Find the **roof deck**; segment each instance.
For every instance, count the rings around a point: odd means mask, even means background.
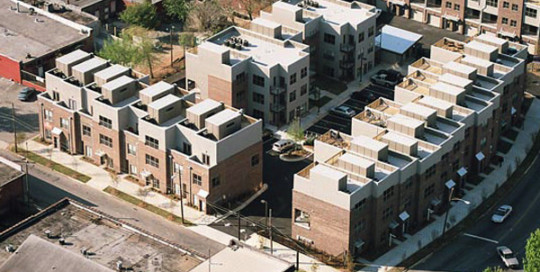
[[[302,8],[306,11],[313,14],[312,17],[318,16],[322,16],[327,23],[342,26],[340,25],[350,24],[355,27],[362,22],[371,17],[375,16],[375,7],[366,4],[355,2],[352,3],[338,0],[317,0],[315,5],[312,4],[308,5],[307,1],[299,0],[291,0],[288,2]]]
[[[448,38],[443,38],[436,43],[432,45],[438,47],[439,47],[452,52],[463,54],[464,52],[464,48],[466,43]]]
[[[442,64],[426,58],[421,58],[410,65],[410,66],[435,74],[442,74]]]

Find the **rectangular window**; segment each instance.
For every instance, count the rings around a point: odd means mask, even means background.
[[[460,5],[459,4],[455,4],[454,6],[454,10],[459,11],[460,9]]]
[[[138,171],[136,166],[131,164],[130,165],[130,174],[135,175],[137,175]]]
[[[508,24],[508,18],[502,18],[502,24]]]
[[[145,157],[145,161],[147,165],[150,165],[157,168],[159,167],[159,159],[156,158],[148,154],[146,154]]]
[[[189,143],[185,143],[184,141],[183,146],[183,153],[187,155],[191,155],[192,151],[191,145]]]
[[[486,3],[488,5],[493,7],[497,7],[498,5],[498,0],[487,0]]]
[[[300,96],[302,96],[306,94],[307,92],[307,84],[305,84],[301,86],[300,91]]]
[[[394,186],[393,186],[389,188],[383,192],[383,200],[386,201],[391,198],[394,194]]]
[[[413,184],[412,179],[412,177],[410,177],[405,181],[404,185],[405,189],[406,190],[411,188]]]
[[[290,92],[289,95],[289,102],[294,102],[292,101],[296,100],[296,90],[294,90]]]
[[[300,77],[301,79],[306,77],[307,75],[307,67],[305,67],[301,69],[301,75]]]
[[[258,165],[259,163],[259,154],[255,154],[257,155],[253,155],[251,158],[251,165],[252,167]]]
[[[368,37],[370,37],[374,35],[374,27],[372,26],[368,28]]]
[[[504,1],[503,4],[503,8],[509,8],[509,2]]]
[[[265,81],[264,77],[262,77],[257,75],[253,75],[253,84],[258,86],[263,87],[265,86]]]
[[[335,44],[335,36],[327,33],[324,33],[324,42],[331,44]]]
[[[158,179],[153,178],[152,180],[152,184],[153,188],[159,189],[160,188],[160,184]]]
[[[452,8],[452,3],[450,2],[446,2],[445,6],[447,7],[445,8]]]
[[[530,8],[526,7],[525,12],[525,16],[531,17],[532,18],[536,18],[537,16],[537,10],[535,9]]]
[[[383,213],[382,220],[386,220],[386,219],[391,217],[393,215],[393,211],[392,207],[389,207],[384,210],[383,209]]]
[[[296,83],[297,79],[297,77],[296,73],[293,73],[290,77],[290,81],[289,85],[294,85],[292,84]]]
[[[103,126],[110,129],[111,127],[112,129],[112,120],[102,116],[99,116],[99,125],[102,126]]]
[[[70,128],[69,119],[65,118],[60,118],[60,126],[61,128],[65,128],[69,129]]]
[[[220,185],[220,177],[218,176],[213,178],[212,179],[212,187],[216,187]]]
[[[84,136],[91,136],[91,128],[89,126],[83,125],[82,127],[82,131]]]
[[[354,209],[358,210],[359,211],[363,209],[365,207],[366,203],[366,199],[365,198],[361,200],[355,204]]]
[[[194,184],[198,184],[196,185],[202,186],[202,178],[201,176],[194,173],[193,172],[192,179],[192,183]]]
[[[364,41],[365,36],[364,32],[362,32],[358,34],[358,42],[360,43]]]
[[[45,117],[44,117],[46,121],[53,121],[53,115],[52,111],[48,110],[45,109],[44,112]]]
[[[432,194],[433,194],[434,190],[434,184],[432,184],[430,185],[424,189],[424,199],[428,197]]]
[[[519,8],[517,4],[512,4],[512,11],[518,11]]]
[[[145,138],[145,145],[149,146],[153,148],[158,149],[159,147],[159,141],[156,139],[152,137],[146,135]]]
[[[209,165],[210,163],[210,158],[208,154],[202,154],[202,158],[203,164]]]
[[[510,25],[510,26],[515,27],[517,26],[517,21],[515,20],[511,20]]]
[[[112,140],[111,138],[101,134],[99,136],[100,144],[102,144],[109,147],[112,147]]]
[[[136,155],[136,146],[131,144],[127,144],[127,146],[128,154],[132,155]]]
[[[263,94],[255,93],[254,91],[253,96],[253,102],[260,104],[264,104],[264,96]]]

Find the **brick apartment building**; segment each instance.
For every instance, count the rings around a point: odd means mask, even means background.
[[[445,38],[431,46],[431,58],[422,58],[410,65],[407,76],[404,81],[395,87],[395,100],[379,99],[366,106],[365,110],[352,119],[352,136],[330,130],[315,141],[314,163],[296,174],[294,179],[292,233],[293,237],[331,254],[337,255],[347,252],[357,255],[367,252],[381,252],[388,249],[394,238],[406,239],[408,233],[414,232],[429,222],[432,215],[444,212],[449,206],[449,198],[461,194],[469,176],[485,169],[495,154],[499,136],[520,115],[525,79],[525,59],[528,48],[498,38],[482,35],[467,44]],[[509,47],[520,48],[516,51],[508,51]]]
[[[24,192],[23,183],[23,179],[25,175],[22,171],[21,166],[2,157],[0,157],[0,175],[1,173],[0,182],[0,215],[7,216],[4,214],[11,212],[15,209],[19,207],[19,201],[21,201],[25,198],[23,196]]]
[[[344,1],[324,0],[317,2],[309,1],[277,2],[273,4],[271,13],[261,11],[261,17],[251,21],[250,30],[234,27],[229,28],[217,34],[198,46],[196,52],[189,52],[186,56],[188,79],[194,82],[201,98],[210,98],[238,108],[246,109],[248,114],[263,119],[265,123],[280,126],[307,112],[311,80],[316,73],[334,78],[351,80],[373,67],[374,58],[375,21],[378,14],[373,6],[357,2],[350,3]]]
[[[40,127],[41,137],[52,143],[54,147],[71,154],[82,154],[95,163],[119,172],[127,173],[137,179],[141,185],[148,186],[163,193],[181,195],[201,210],[206,210],[206,202],[215,203],[234,199],[252,193],[262,185],[262,121],[251,118],[241,111],[210,99],[196,101],[194,93],[189,93],[170,84],[161,82],[148,86],[148,77],[119,65],[113,65],[102,59],[78,50],[56,59],[56,68],[46,72],[46,91],[38,96]]]
[[[540,5],[539,1],[509,0],[431,0],[379,0],[377,5],[396,15],[401,16],[437,27],[454,31],[470,36],[474,36],[483,33],[488,33],[498,37],[521,42],[529,46],[529,53],[536,55],[540,54],[540,19],[539,15]]]
[[[35,87],[40,90],[44,90],[43,78],[46,71],[54,67],[54,60],[58,54],[62,54],[70,52],[77,48],[80,48],[91,51],[93,48],[92,29],[88,27],[67,20],[59,16],[37,8],[20,1],[0,0],[0,28],[3,32],[0,36],[0,76],[28,86]]]

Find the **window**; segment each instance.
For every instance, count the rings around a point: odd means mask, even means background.
[[[354,227],[355,231],[358,232],[359,232],[365,229],[366,224],[364,219],[362,219],[356,223]]]
[[[309,229],[310,227],[310,215],[306,212],[295,208],[294,211],[294,222],[295,224]]]
[[[294,73],[290,76],[290,81],[289,85],[294,85],[292,84],[296,83],[297,79],[297,75],[298,74]]]
[[[515,27],[517,26],[517,21],[515,20],[511,20],[510,25],[510,26]]]
[[[488,5],[493,7],[497,7],[498,5],[498,0],[487,0],[486,3]]]
[[[453,171],[457,171],[459,168],[459,159],[458,159],[454,161],[452,165],[452,169]]]
[[[368,37],[370,37],[374,35],[374,27],[372,26],[368,28]]]
[[[512,4],[512,11],[518,11],[519,7],[517,4]]]
[[[127,144],[127,146],[128,154],[132,155],[136,155],[136,146],[131,144]]]
[[[459,4],[455,4],[454,6],[454,10],[459,11],[460,9],[460,5]]]
[[[306,77],[307,75],[307,67],[305,67],[301,69],[301,75],[300,77],[301,79]]]
[[[530,8],[526,7],[525,12],[525,16],[531,17],[532,18],[536,18],[537,16],[537,10],[535,9]]]
[[[192,183],[194,184],[198,184],[196,185],[202,186],[202,178],[201,176],[194,173],[193,175],[192,173]]]
[[[366,203],[366,199],[365,198],[356,203],[353,209],[355,209],[359,211],[363,209],[365,207]]]
[[[253,102],[260,104],[264,104],[264,96],[265,95],[254,92],[253,95]]]
[[[210,163],[210,158],[208,154],[202,154],[202,158],[203,164],[209,165]]]
[[[187,155],[191,155],[192,151],[191,145],[189,143],[185,143],[184,141],[183,146],[183,153]]]
[[[306,94],[307,92],[307,84],[305,84],[301,86],[300,91],[300,96],[302,96]]]
[[[373,44],[371,44],[367,51],[368,54],[372,52],[373,52],[374,48]]]
[[[449,156],[449,153],[445,153],[442,157],[441,161],[442,160],[443,161],[447,161]]]
[[[55,101],[59,101],[60,99],[60,94],[58,92],[54,91],[53,92],[53,100]]]
[[[424,189],[424,199],[428,197],[432,194],[433,194],[434,190],[434,184],[432,184],[430,185]]]
[[[509,8],[509,2],[504,1],[503,4],[503,8]]]
[[[427,179],[435,174],[436,169],[436,165],[434,165],[432,166],[426,170],[425,175],[426,175],[426,179]]]
[[[263,87],[265,86],[265,79],[262,77],[257,75],[253,75],[253,84],[258,86]]]
[[[150,165],[157,168],[159,167],[159,159],[156,158],[148,154],[146,154],[145,157],[145,161],[147,165]]]
[[[103,126],[110,129],[111,127],[112,129],[112,123],[111,119],[105,118],[107,117],[99,116],[99,125]]]
[[[255,154],[257,155],[253,155],[251,158],[251,165],[252,167],[258,165],[259,163],[259,154]]]
[[[153,188],[159,189],[160,185],[159,180],[154,178],[152,178],[152,184]]]
[[[331,44],[335,44],[335,36],[327,33],[324,33],[324,42]]]
[[[392,207],[389,207],[384,210],[383,209],[383,214],[382,219],[385,220],[393,215],[393,211]]]
[[[405,182],[404,184],[405,188],[405,190],[409,189],[411,188],[413,184],[412,179],[412,177],[409,177]]]
[[[111,138],[101,134],[99,136],[100,144],[102,144],[109,147],[112,147],[112,140]]]
[[[146,135],[145,138],[145,145],[149,146],[153,148],[158,149],[159,147],[159,141],[156,139],[152,137]]]
[[[502,24],[508,24],[508,18],[502,18]]]
[[[447,7],[445,8],[452,8],[452,3],[450,2],[446,2],[445,6]]]
[[[470,127],[466,129],[465,132],[465,138],[468,138],[470,136],[470,132],[471,128]]]
[[[292,101],[296,100],[296,90],[294,90],[290,92],[289,95],[289,102],[294,102]]]
[[[82,128],[83,135],[87,136],[91,136],[91,128],[85,125],[83,125]]]
[[[236,76],[236,81],[243,82],[247,79],[246,74],[243,72],[237,75]]]
[[[61,128],[65,128],[69,129],[70,128],[69,119],[65,118],[60,118],[60,126]]]
[[[389,188],[383,192],[383,200],[386,201],[391,198],[394,194],[394,186],[393,186]]]
[[[52,111],[48,110],[44,110],[44,113],[45,117],[44,117],[46,121],[52,121],[53,119],[53,115]]]
[[[134,165],[130,164],[129,170],[130,172],[130,174],[135,175],[137,175],[138,171],[137,167]]]
[[[364,41],[365,36],[364,32],[362,32],[358,34],[358,41],[360,44],[363,40]]]
[[[220,177],[218,176],[213,178],[212,179],[212,187],[216,187],[220,185]]]
[[[453,149],[454,149],[454,153],[456,153],[460,150],[461,146],[461,142],[457,142],[456,144],[455,142]]]

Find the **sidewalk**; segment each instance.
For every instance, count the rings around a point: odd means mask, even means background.
[[[448,218],[447,231],[462,221],[466,216],[499,188],[507,180],[507,171],[514,172],[517,167],[516,160],[523,161],[533,144],[533,139],[530,135],[535,135],[540,130],[540,100],[534,99],[524,121],[524,127],[520,132],[513,146],[505,156],[502,165],[494,170],[488,175],[484,179],[481,183],[466,193],[463,199],[470,202],[470,206],[460,201],[461,202],[454,203],[448,212]],[[404,260],[433,241],[441,235],[444,221],[444,216],[439,216],[432,223],[416,233],[376,260],[368,267],[360,271],[387,271],[389,267],[397,266]]]

